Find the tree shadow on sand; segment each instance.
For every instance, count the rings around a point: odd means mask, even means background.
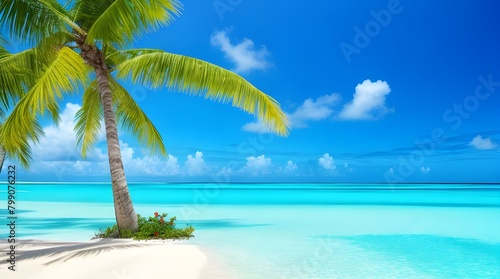
[[[45,267],[58,262],[65,262],[74,258],[79,258],[83,257],[94,256],[114,250],[127,249],[138,247],[142,247],[148,244],[144,243],[131,243],[127,240],[101,239],[95,242],[86,243],[56,242],[43,242],[41,243],[33,241],[25,241],[20,245],[18,246],[20,251],[25,250],[15,259],[20,260],[34,259],[42,257],[54,257],[54,259],[43,264]],[[45,245],[50,245],[50,248],[35,248],[38,246],[43,246]],[[33,247],[34,249],[26,251],[29,247]]]

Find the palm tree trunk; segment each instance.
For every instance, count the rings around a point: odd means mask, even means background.
[[[101,63],[100,67],[95,67],[96,76],[100,93],[101,101],[103,108],[107,143],[108,155],[114,201],[115,214],[118,227],[121,229],[126,229],[132,231],[137,231],[138,227],[137,216],[134,209],[126,180],[119,143],[114,110],[113,109],[111,89],[109,83],[109,76],[105,65]]]
[[[134,209],[126,180],[122,159],[118,137],[115,114],[112,101],[112,93],[110,85],[108,69],[101,51],[94,45],[89,45],[85,43],[85,37],[77,36],[77,45],[81,50],[81,55],[85,62],[94,68],[104,114],[105,127],[107,143],[108,156],[110,171],[112,182],[112,188],[116,221],[119,228],[129,230],[133,232],[138,231],[138,223],[137,216]]]

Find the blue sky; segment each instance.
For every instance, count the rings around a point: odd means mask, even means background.
[[[236,181],[387,182],[500,182],[500,136],[499,108],[500,102],[500,48],[498,11],[500,7],[496,1],[349,1],[292,1],[284,5],[282,1],[215,0],[211,1],[184,1],[183,14],[173,24],[134,43],[134,47],[152,47],[203,59],[236,72],[279,101],[291,121],[292,129],[289,137],[283,138],[268,133],[253,116],[231,106],[167,90],[152,92],[143,87],[127,84],[127,88],[153,121],[162,135],[169,154],[168,158],[154,158],[127,133],[120,133],[126,173],[129,181]],[[82,101],[76,96],[64,100],[65,106],[60,127],[45,126],[46,137],[40,145],[34,147],[35,160],[30,170],[18,174],[20,181],[108,181],[104,136],[86,161],[79,156],[72,130],[74,114]]]

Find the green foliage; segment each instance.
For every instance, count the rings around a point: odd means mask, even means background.
[[[10,114],[5,120],[0,131],[0,141],[11,158],[18,159],[24,167],[28,167],[31,159],[29,141],[31,138],[36,143],[43,134],[43,130],[37,121],[37,116],[46,114],[48,112],[52,117],[53,122],[58,124],[60,111],[59,104],[59,100],[63,98],[63,93],[75,93],[78,87],[87,83],[87,76],[89,69],[78,53],[68,47],[62,47],[57,53],[54,60],[48,65],[44,67],[43,74],[38,77],[31,87],[18,102]]]
[[[289,123],[285,114],[281,109],[277,101],[264,93],[240,76],[230,71],[205,61],[190,57],[174,54],[159,50],[145,49],[147,50],[133,50],[121,53],[115,53],[108,58],[115,61],[123,61],[116,68],[118,79],[130,80],[136,84],[156,89],[164,88],[194,95],[200,95],[208,99],[224,103],[230,103],[234,106],[256,115],[266,127],[279,135],[286,136],[289,131]],[[126,56],[129,60],[123,60]]]
[[[95,236],[95,238],[132,238],[137,240],[158,239],[181,239],[193,237],[192,233],[196,230],[191,226],[187,226],[184,228],[177,228],[175,224],[176,217],[172,217],[167,221],[165,221],[167,214],[164,213],[160,215],[155,211],[155,216],[147,218],[141,217],[138,213],[138,222],[139,228],[137,232],[133,233],[131,231],[123,229],[119,229],[116,224],[111,227],[106,228],[104,231],[100,230]]]
[[[134,39],[149,31],[154,31],[163,26],[167,25],[173,21],[175,16],[180,14],[181,5],[178,1],[172,0],[157,0],[153,1],[135,0],[102,0],[98,1],[78,0],[75,6],[74,13],[76,22],[86,30],[88,30],[87,37],[87,43],[93,44],[96,41],[101,41],[105,44],[113,43],[122,46],[128,45]]]

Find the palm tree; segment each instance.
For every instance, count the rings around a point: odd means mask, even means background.
[[[38,138],[37,126],[27,123],[35,123],[38,116],[49,115],[56,124],[59,119],[59,100],[66,94],[73,94],[83,87],[82,106],[76,116],[77,123],[75,129],[84,158],[89,147],[96,143],[102,120],[104,120],[116,219],[120,229],[137,230],[137,220],[128,189],[121,156],[117,129],[118,125],[132,133],[155,154],[166,156],[166,150],[158,131],[119,81],[128,79],[134,83],[153,89],[169,88],[180,92],[202,96],[212,100],[231,104],[257,116],[266,126],[279,135],[286,135],[288,131],[288,122],[277,101],[251,85],[248,81],[230,71],[199,59],[170,53],[157,49],[126,49],[134,39],[171,23],[182,7],[177,0],[69,0],[63,5],[56,0],[1,0],[0,5],[0,25],[20,42],[37,45],[29,51],[37,63],[19,66],[30,68],[25,77],[29,79],[26,94],[22,95],[11,113],[6,119],[0,132],[0,141],[9,155],[27,165],[29,160],[22,151],[27,149],[28,139]]]

